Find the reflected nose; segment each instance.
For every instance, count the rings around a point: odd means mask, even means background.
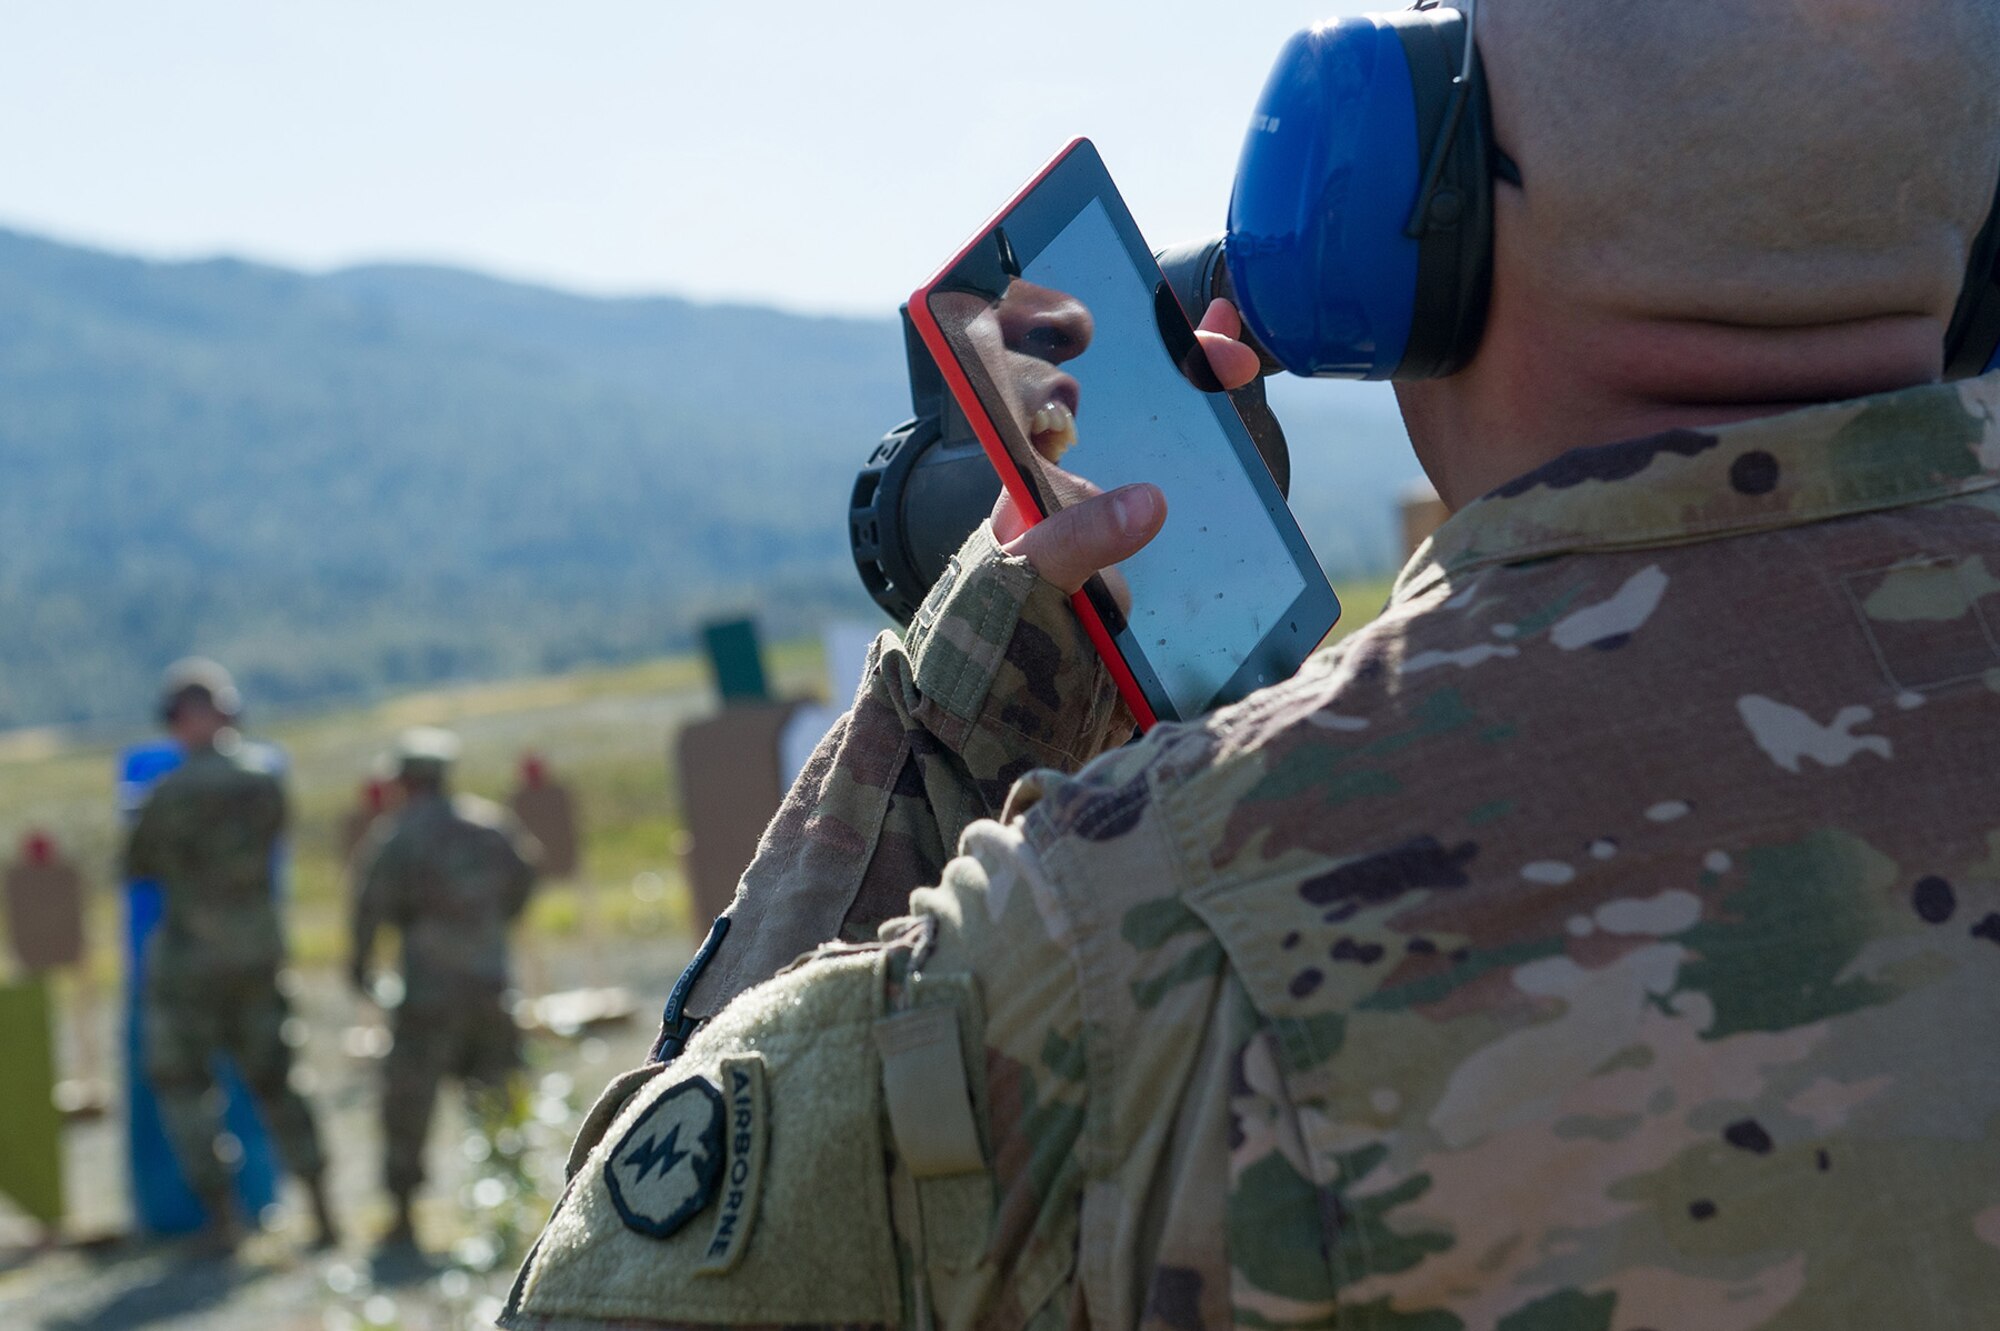
[[[1093,339],[1094,324],[1088,309],[1072,295],[1016,279],[1011,283],[998,309],[1005,346],[1013,350],[1057,365],[1081,355]]]

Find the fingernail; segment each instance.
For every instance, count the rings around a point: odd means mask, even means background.
[[[1129,536],[1143,531],[1152,525],[1156,514],[1157,497],[1153,488],[1141,483],[1122,488],[1114,497],[1114,510],[1121,533]]]

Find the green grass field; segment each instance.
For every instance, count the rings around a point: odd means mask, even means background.
[[[713,709],[706,669],[695,656],[675,656],[627,666],[414,693],[352,710],[261,723],[252,711],[250,732],[282,745],[289,755],[294,815],[291,935],[296,959],[307,965],[333,964],[344,956],[345,869],[339,858],[339,828],[373,766],[400,729],[413,724],[443,724],[457,730],[465,744],[459,788],[501,799],[512,789],[522,753],[539,752],[574,792],[587,835],[583,880],[540,893],[527,923],[530,937],[563,935],[583,928],[585,911],[596,910],[604,927],[619,933],[690,934],[697,927],[679,866],[680,827],[676,778],[667,760],[677,729]],[[48,731],[0,734],[0,846],[9,856],[28,828],[48,828],[94,886],[90,930],[95,971],[106,981],[115,973],[120,910],[113,892],[118,832],[112,782],[117,745],[72,743]],[[824,695],[823,664],[817,642],[781,643],[768,654],[774,689],[786,696]],[[1371,620],[1387,595],[1385,579],[1339,587],[1346,613],[1336,638]]]

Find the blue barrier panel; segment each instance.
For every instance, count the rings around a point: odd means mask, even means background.
[[[145,1077],[144,989],[146,941],[162,917],[161,888],[149,879],[125,883],[127,911],[126,1060],[128,1101],[128,1153],[135,1210],[141,1226],[157,1234],[188,1233],[200,1227],[204,1219],[201,1206],[189,1188],[166,1139],[152,1091]],[[217,1077],[225,1095],[224,1126],[243,1147],[236,1169],[237,1200],[243,1216],[253,1222],[277,1197],[277,1164],[270,1140],[252,1099],[233,1066],[223,1059]],[[128,747],[121,757],[119,788],[120,810],[128,826],[153,784],[181,763],[181,751],[169,740]]]

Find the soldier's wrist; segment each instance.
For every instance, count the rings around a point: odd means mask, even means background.
[[[1023,610],[1040,587],[1055,592],[1023,558],[1002,553],[987,523],[981,523],[956,553],[918,610],[903,638],[917,691],[927,703],[970,725],[985,706]]]
[[[925,705],[944,714],[940,736],[976,769],[1016,773],[1028,766],[1055,766],[1069,771],[1130,736],[1132,721],[1074,612],[1068,593],[1040,576],[1025,558],[1002,551],[987,524],[981,524],[958,552],[915,618],[905,639],[916,690]]]

